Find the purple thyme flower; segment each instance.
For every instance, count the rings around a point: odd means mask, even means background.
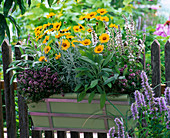
[[[166,104],[170,106],[170,88],[168,87],[167,87],[164,92],[165,96],[165,98]]]
[[[142,100],[141,94],[137,89],[134,94],[135,95],[135,99],[137,106],[137,107],[141,107],[143,105]]]
[[[163,111],[166,111],[167,110],[166,101],[165,103],[165,98],[164,97],[160,97],[159,99],[159,103],[160,113]]]
[[[119,118],[115,118],[115,120],[114,120],[116,124],[118,127],[118,138],[125,138],[125,133],[123,124],[123,120],[122,122]]]
[[[138,110],[137,109],[137,105],[134,103],[132,103],[131,108],[132,115],[134,119],[135,120],[139,118],[138,114],[139,114]]]
[[[128,70],[131,72],[134,70],[130,69]]]
[[[109,129],[109,138],[113,138],[115,133],[115,127],[113,127]]]
[[[150,100],[153,98],[154,94],[151,87],[150,86],[148,82],[148,79],[146,74],[143,70],[141,73],[142,84],[141,82],[143,89],[144,87],[145,95],[149,101]]]

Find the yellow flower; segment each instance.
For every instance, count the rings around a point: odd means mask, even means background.
[[[35,32],[35,35],[36,37],[40,35],[41,32],[39,30]]]
[[[43,27],[41,26],[39,26],[35,28],[34,31],[36,32],[37,31],[41,31]]]
[[[70,46],[70,42],[69,41],[65,39],[66,40],[62,40],[62,42],[61,49],[63,50],[67,50]],[[60,45],[61,43],[61,42],[59,43]]]
[[[49,18],[55,15],[57,15],[52,12],[48,15],[45,16],[48,18]]]
[[[85,20],[86,17],[84,16],[80,16],[79,20]]]
[[[67,39],[71,39],[75,37],[73,36],[71,36],[67,35],[66,37]]]
[[[78,23],[80,29],[84,31],[85,29],[86,28],[82,25]]]
[[[64,36],[68,36],[72,33],[64,33],[63,36],[66,35]]]
[[[51,49],[51,47],[50,46],[46,46],[44,49],[45,54],[49,54],[48,53]]]
[[[55,58],[57,61],[61,56],[60,52],[58,56],[58,54],[55,54],[56,57]]]
[[[95,47],[94,52],[97,53],[101,53],[103,51],[104,47],[103,45],[99,45]]]
[[[44,36],[42,35],[41,35],[37,38],[40,39]]]
[[[74,47],[75,47],[74,41],[75,42],[80,42],[77,40],[73,40],[71,43],[73,48]]]
[[[94,18],[97,14],[96,12],[91,12],[90,14],[89,12],[90,19]]]
[[[44,33],[44,35],[47,35],[48,31],[47,29]]]
[[[74,26],[73,28],[74,32],[80,32],[82,30],[78,27],[80,26]]]
[[[91,42],[90,39],[84,39],[86,40],[80,42],[84,45],[90,45]]]
[[[59,31],[58,35],[55,35],[55,38],[61,38],[59,37],[63,36]]]
[[[40,62],[45,61],[47,61],[45,57],[46,56],[41,56],[39,59]]]
[[[109,20],[110,19],[106,16],[102,17],[101,16],[101,21],[105,21],[108,22]]]
[[[103,9],[98,9],[97,12],[101,14],[99,15],[103,15],[107,13],[106,9],[101,8]]]
[[[68,27],[66,30],[66,28],[62,30],[63,34],[65,32],[68,32],[71,28],[72,27]]]
[[[90,33],[91,31],[92,33],[92,31],[90,27],[87,31]]]
[[[109,35],[105,33],[100,36],[99,37],[101,43],[105,43],[109,41]]]
[[[59,30],[61,26],[61,22],[59,23],[57,22],[53,24],[53,28],[58,31]]]
[[[118,28],[118,25],[112,24],[112,23],[108,26],[111,28],[116,27],[114,28]]]
[[[45,30],[48,26],[48,24],[44,24],[43,27]]]
[[[53,24],[48,22],[47,27],[48,27]]]
[[[101,20],[102,17],[100,16],[96,16],[96,20]]]
[[[43,42],[44,43],[45,43],[49,40],[49,36],[46,36]]]

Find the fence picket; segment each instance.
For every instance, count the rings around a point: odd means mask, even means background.
[[[165,77],[166,81],[170,81],[170,41],[169,39],[165,45]],[[169,88],[170,86],[170,82],[167,82],[166,84]]]
[[[107,138],[107,133],[98,133],[98,138]]]
[[[2,44],[2,55],[3,67],[4,83],[5,100],[6,110],[6,116],[7,130],[7,134],[8,138],[15,138],[17,137],[16,132],[16,122],[15,107],[14,94],[14,90],[13,85],[10,85],[10,80],[12,76],[12,72],[11,71],[7,73],[6,72],[10,63],[11,63],[12,59],[12,55],[11,46],[9,46],[8,40],[4,40]]]
[[[64,131],[57,131],[57,138],[66,138],[66,132]]]
[[[1,85],[1,81],[0,83],[0,138],[4,138],[4,134],[3,125],[3,115],[2,102],[1,89],[2,89]],[[1,80],[1,77],[0,79]]]
[[[80,138],[80,133],[78,132],[72,132],[74,131],[70,132],[71,136],[71,138]]]
[[[54,131],[45,131],[45,138],[54,138]]]
[[[84,138],[93,138],[93,133],[91,132],[85,132],[84,134]]]
[[[152,74],[152,85],[153,89],[156,85],[156,88],[154,90],[156,98],[157,97],[161,96],[161,85],[157,85],[160,84],[161,84],[161,68],[160,53],[160,45],[158,41],[157,40],[153,40],[155,41],[151,44],[151,58]]]

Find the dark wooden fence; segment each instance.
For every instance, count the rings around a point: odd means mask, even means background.
[[[17,90],[17,84],[15,81],[11,86],[10,83],[10,79],[12,75],[12,71],[7,74],[5,73],[8,68],[9,64],[11,63],[12,59],[11,55],[12,55],[11,47],[6,39],[4,41],[1,47],[2,47],[3,70],[4,80],[0,82],[0,90],[4,90],[5,98],[6,119],[7,127],[7,134],[8,138],[15,138],[17,137],[16,132],[16,124],[14,96],[14,90]],[[160,52],[160,45],[158,41],[156,40],[155,39],[151,46],[151,55],[152,75],[152,87],[158,86],[154,89],[156,97],[161,95],[161,85],[157,85],[161,83],[161,73]],[[24,102],[23,97],[20,96],[22,95],[17,94],[18,98],[19,116],[19,120],[20,138],[27,138],[29,137],[29,133],[28,112],[27,106]],[[165,71],[166,81],[170,81],[170,42],[169,39],[165,45]],[[4,132],[2,108],[2,98],[0,93],[0,138],[4,138]],[[40,138],[42,137],[42,133],[43,132],[39,131],[32,130],[32,138]],[[54,131],[45,131],[44,133],[46,138],[53,138],[54,136]],[[62,131],[57,131],[57,137],[60,138],[66,138],[66,132]],[[21,59],[21,54],[18,48],[15,48],[15,58],[17,59]],[[76,132],[70,132],[71,136],[71,138],[78,138],[80,137],[80,133]],[[85,132],[84,134],[84,138],[93,138],[93,132]],[[98,133],[98,138],[107,138],[107,134],[103,133]],[[143,63],[145,69],[145,53],[144,57]],[[167,83],[167,86],[170,86],[170,83]],[[20,44],[19,42],[18,45]]]

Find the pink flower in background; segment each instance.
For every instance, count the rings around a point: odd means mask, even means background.
[[[158,24],[157,23],[156,30],[153,34],[164,37],[170,36],[170,19],[166,21],[165,24]]]

